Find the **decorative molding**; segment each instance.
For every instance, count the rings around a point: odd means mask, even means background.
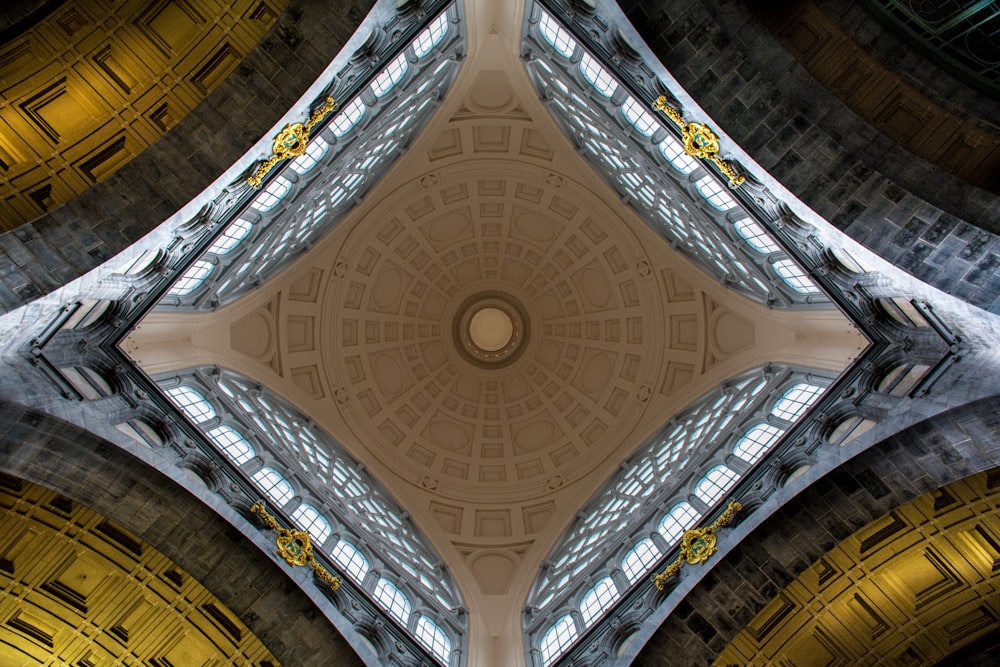
[[[717,550],[717,539],[714,533],[729,523],[736,512],[741,510],[743,506],[740,502],[731,499],[726,509],[714,523],[707,527],[691,529],[684,532],[681,542],[679,555],[676,560],[672,563],[661,573],[651,578],[658,591],[664,591],[666,580],[678,573],[683,563],[693,564],[704,564]]]
[[[278,553],[292,567],[309,565],[318,578],[329,584],[331,590],[338,591],[343,580],[331,573],[315,560],[310,536],[307,531],[288,529],[279,525],[275,517],[266,511],[263,502],[259,501],[251,507],[250,511],[259,516],[269,528],[279,533],[276,542]]]

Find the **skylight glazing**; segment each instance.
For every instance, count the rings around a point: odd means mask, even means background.
[[[412,614],[426,619],[421,635],[413,637],[447,665],[452,647],[465,633],[460,594],[438,559],[403,511],[340,447],[288,404],[235,372],[210,370],[206,373],[195,371],[158,380],[166,395],[196,422],[210,425],[225,422],[205,430],[205,435],[228,458],[249,471],[249,479],[276,511],[286,512],[294,524],[310,533],[317,549],[323,550],[351,581],[373,598],[408,631],[413,633]],[[379,563],[381,577],[374,579],[367,577],[373,562]],[[395,582],[406,581],[405,588]]]
[[[527,68],[547,106],[584,155],[643,216],[656,229],[674,245],[726,285],[768,305],[830,304],[823,293],[759,225],[748,236],[735,229],[726,214],[742,207],[718,177],[684,151],[672,125],[633,95],[620,95],[621,82],[547,12],[536,7],[536,19],[529,18],[528,38],[541,37],[537,42],[551,48],[553,57],[528,59]],[[621,124],[622,117],[635,131],[623,132]],[[605,102],[594,99],[594,93],[609,99]],[[661,169],[664,160],[673,170]],[[572,58],[579,58],[579,67],[574,67]]]
[[[529,594],[528,607],[533,612],[525,624],[526,635],[534,638],[536,648],[551,661],[619,601],[629,588],[651,575],[651,568],[680,542],[682,533],[723,502],[748,466],[732,467],[725,462],[734,453],[748,464],[758,461],[787,430],[768,424],[767,419],[800,416],[824,391],[814,372],[806,382],[801,371],[772,365],[741,374],[708,393],[675,418],[626,462],[601,492],[585,505],[548,557]],[[584,590],[584,581],[604,582],[598,594],[597,583]],[[617,584],[616,570],[629,584]],[[572,630],[565,627],[566,617],[574,622]]]

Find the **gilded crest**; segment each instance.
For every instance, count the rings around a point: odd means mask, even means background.
[[[679,554],[676,560],[668,565],[664,571],[654,576],[652,580],[658,590],[664,590],[666,580],[677,574],[684,563],[695,565],[705,563],[717,550],[717,539],[714,532],[729,523],[736,512],[742,509],[741,503],[731,499],[726,509],[714,523],[706,527],[690,529],[684,532],[680,545]]]
[[[312,547],[309,534],[305,531],[291,530],[278,536],[276,540],[279,555],[287,561],[290,565],[297,566],[304,566],[312,559]]]

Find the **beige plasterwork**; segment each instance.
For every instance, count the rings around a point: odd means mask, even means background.
[[[837,311],[778,312],[756,305],[721,286],[676,252],[633,213],[574,150],[539,102],[517,55],[521,4],[501,3],[492,15],[483,3],[468,2],[470,55],[445,103],[421,135],[366,200],[310,252],[260,290],[208,316],[157,312],[146,318],[127,343],[132,354],[150,374],[212,362],[251,376],[289,399],[360,458],[410,513],[450,566],[471,612],[470,665],[523,665],[519,622],[525,596],[543,558],[579,509],[616,467],[669,417],[730,376],[768,361],[794,362],[839,372],[866,342]],[[463,302],[478,294],[498,294],[522,305],[531,330],[520,356],[506,366],[478,367],[458,352],[453,327]]]

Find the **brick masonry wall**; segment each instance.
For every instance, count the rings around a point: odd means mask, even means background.
[[[683,0],[622,0],[622,10],[662,62],[714,120],[760,164],[815,211],[861,243],[922,280],[992,312],[1000,312],[1000,198],[968,184],[913,156],[866,122],[813,79],[747,9],[744,3]]]
[[[119,448],[73,425],[7,402],[0,404],[0,471],[40,484],[101,513],[137,535],[171,559],[213,593],[252,630],[284,665],[363,665],[352,647],[334,630],[324,614],[337,614],[329,600],[321,599],[322,609],[299,588],[311,585],[308,573],[294,581],[261,551],[260,545],[232,526],[211,508],[220,502],[207,491],[201,499]],[[253,537],[268,544],[264,532]]]
[[[633,664],[639,667],[669,665],[678,667],[710,664],[726,645],[762,608],[809,566],[843,540],[891,510],[933,490],[970,475],[1000,466],[1000,417],[995,410],[996,398],[989,398],[947,412],[902,431],[853,458],[809,486],[753,530],[692,589],[642,649]]]
[[[9,311],[57,288],[103,263],[164,221],[201,192],[271,128],[332,61],[366,15],[375,0],[347,0],[333,4],[325,0],[293,0],[272,29],[229,78],[153,146],[110,177],[72,201],[0,237],[0,310]]]

